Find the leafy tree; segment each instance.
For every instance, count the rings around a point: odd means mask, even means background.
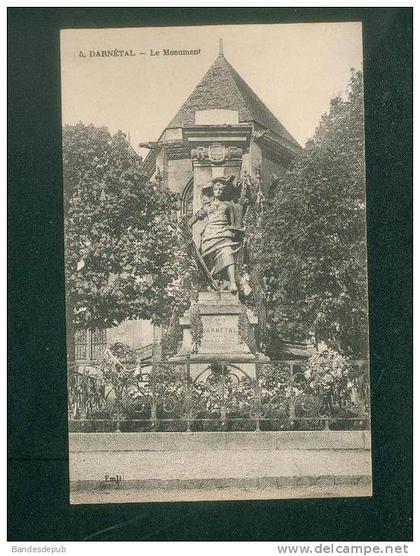
[[[158,184],[147,182],[142,174],[141,159],[128,144],[124,134],[119,132],[112,136],[107,129],[79,124],[73,126],[67,125],[63,128],[63,154],[64,178],[66,299],[70,358],[75,330],[87,328],[106,328],[114,326],[126,319],[146,318],[159,323],[170,317],[171,313],[186,304],[185,294],[181,288],[180,277],[185,271],[185,260],[176,217],[177,196]]]
[[[366,353],[367,327],[367,301],[364,143],[362,75],[354,70],[345,97],[332,99],[329,113],[324,115],[314,135],[289,171],[278,181],[275,195],[265,212],[262,222],[263,229],[258,249],[268,291],[271,322],[277,334],[284,338],[304,339],[311,335],[346,354],[361,355]]]

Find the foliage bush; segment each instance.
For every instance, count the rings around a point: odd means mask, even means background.
[[[314,429],[324,429],[326,418],[333,428],[363,428],[368,420],[367,405],[368,397],[366,372],[354,368],[346,357],[329,348],[314,353],[306,363],[297,363],[291,370],[289,362],[271,362],[262,364],[259,370],[257,382],[235,369],[214,364],[200,380],[187,380],[183,366],[159,364],[152,372],[139,372],[133,350],[120,342],[111,346],[99,363],[87,419],[92,422],[91,427],[73,422],[71,426],[96,431],[114,430],[108,421],[119,422],[119,430],[144,431],[151,430],[186,431],[188,418],[193,430],[254,430],[259,420],[261,430]],[[98,391],[103,393],[102,400],[98,399]]]
[[[361,72],[353,72],[346,95],[332,99],[329,112],[324,115],[313,137],[293,163],[289,171],[273,183],[273,197],[267,201],[261,224],[261,233],[255,236],[255,247],[261,272],[267,310],[267,325],[269,334],[285,339],[304,340],[313,336],[316,343],[322,340],[341,353],[355,357],[367,357],[367,303],[366,222],[363,104],[363,81]]]
[[[184,232],[177,222],[178,196],[156,181],[148,182],[143,175],[142,160],[134,151],[121,132],[111,135],[107,129],[81,124],[67,125],[63,127],[63,150],[66,302],[68,335],[71,342],[75,330],[110,328],[127,319],[147,319],[160,324],[169,322],[173,314],[182,312],[189,304],[189,294],[183,283],[189,280],[191,260],[188,255]]]

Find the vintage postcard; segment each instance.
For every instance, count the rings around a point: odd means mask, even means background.
[[[371,475],[362,27],[358,22],[335,23],[61,30],[61,53],[69,425],[70,499],[73,504],[129,502],[371,496]]]

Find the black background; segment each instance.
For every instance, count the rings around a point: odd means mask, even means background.
[[[8,251],[9,272],[8,293],[9,389],[8,426],[9,540],[300,540],[409,540],[412,536],[412,304],[412,8],[187,8],[8,8],[8,196],[9,224]],[[68,464],[64,306],[59,28],[67,28],[254,23],[313,22],[318,21],[363,21],[368,213],[369,282],[374,492],[373,498],[263,501],[70,506],[68,502]]]

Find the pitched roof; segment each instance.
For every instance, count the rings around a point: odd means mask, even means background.
[[[249,122],[254,121],[295,145],[299,145],[274,115],[265,105],[225,58],[223,54],[219,54],[214,63],[171,121],[167,128],[188,127],[195,124],[195,111],[211,109],[228,109],[239,111],[239,122]]]

